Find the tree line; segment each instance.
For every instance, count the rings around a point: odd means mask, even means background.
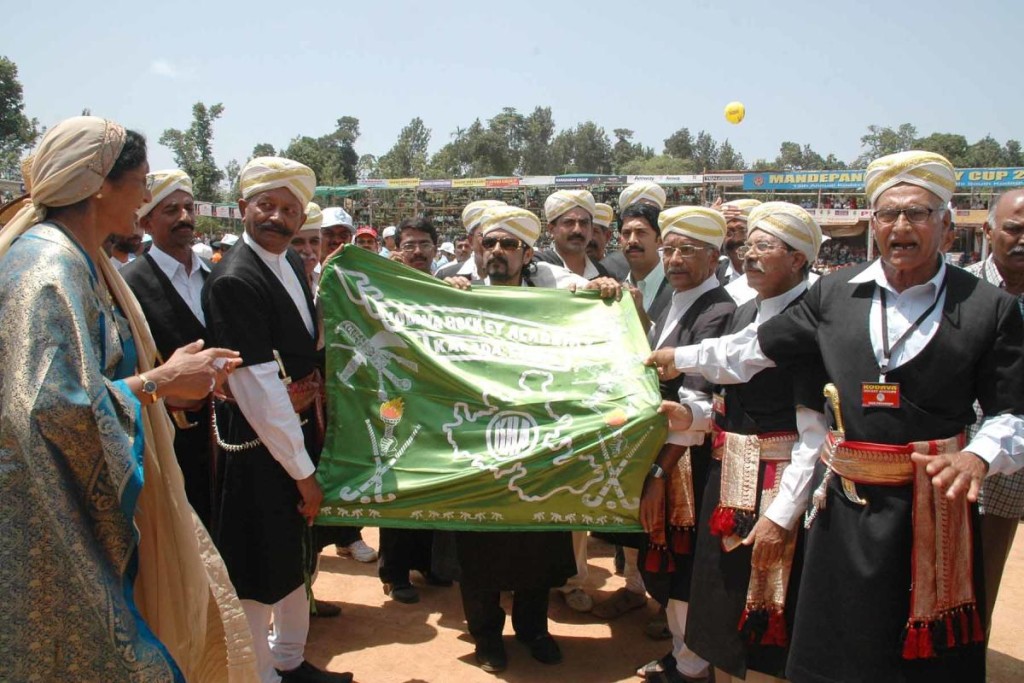
[[[823,156],[808,144],[783,140],[774,159],[756,159],[749,164],[728,139],[716,140],[709,132],[681,127],[664,139],[660,152],[635,140],[633,129],[613,128],[610,133],[592,120],[558,130],[550,107],[537,106],[528,114],[506,106],[489,119],[477,118],[464,127],[457,127],[435,153],[428,152],[433,133],[418,116],[403,127],[390,150],[379,156],[357,152],[361,121],[353,116],[339,116],[332,130],[316,135],[297,135],[280,150],[265,141],[254,145],[251,156],[278,155],[299,161],[313,169],[320,185],[349,185],[366,178],[444,178],[585,173],[610,174],[690,174],[730,170],[741,171],[863,168],[871,158],[908,149],[925,149],[943,154],[957,167],[1024,166],[1020,141],[1012,139],[1002,143],[988,135],[971,143],[961,134],[936,132],[921,137],[915,126],[907,122],[896,127],[870,125],[860,140],[861,155],[847,163],[832,153]],[[233,201],[238,195],[237,181],[242,161],[232,160],[222,168],[217,164],[213,150],[214,126],[226,111],[222,104],[195,103],[188,128],[163,130],[158,142],[172,150],[176,164],[192,176],[196,198],[205,201]],[[43,132],[36,119],[27,118],[15,63],[0,55],[0,173],[17,176],[19,161]]]

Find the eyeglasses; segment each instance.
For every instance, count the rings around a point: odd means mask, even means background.
[[[735,250],[737,254],[741,259],[751,252],[762,253],[766,253],[784,245],[764,240],[760,240],[750,243],[745,243]]]
[[[571,229],[577,226],[583,229],[590,228],[593,224],[592,219],[588,218],[572,219],[574,218],[560,218],[556,221],[556,225],[561,228]]]
[[[417,241],[405,242],[400,245],[400,250],[407,253],[411,253],[417,251],[417,250],[425,252],[434,248],[434,243],[428,240],[423,240],[421,241]]]
[[[483,248],[489,250],[493,249],[496,245],[500,245],[502,250],[512,250],[519,249],[523,244],[520,239],[513,237],[502,237],[500,238],[487,236],[483,238],[481,242]]]
[[[692,245],[683,245],[678,247],[672,246],[663,246],[658,249],[659,255],[666,259],[670,259],[677,255],[677,254],[683,258],[689,258],[694,256],[699,253],[708,249],[707,247],[700,247]]]
[[[925,207],[912,206],[903,209],[891,208],[878,209],[873,212],[873,216],[878,223],[886,226],[895,224],[898,220],[901,213],[905,216],[908,222],[914,225],[925,224],[935,210],[936,209]]]

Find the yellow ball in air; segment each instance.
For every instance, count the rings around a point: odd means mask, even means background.
[[[741,102],[733,101],[726,105],[724,112],[726,120],[733,124],[739,124],[745,118],[745,107]]]

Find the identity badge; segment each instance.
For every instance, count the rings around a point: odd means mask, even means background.
[[[866,382],[862,384],[862,407],[869,408],[867,407],[898,409],[900,405],[899,383],[868,383]]]

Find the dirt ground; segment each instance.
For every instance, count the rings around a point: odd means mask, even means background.
[[[384,596],[374,563],[365,564],[335,556],[329,547],[321,557],[320,572],[314,587],[315,597],[342,605],[340,618],[313,618],[306,654],[310,662],[333,671],[352,671],[361,683],[493,683],[495,678],[513,683],[543,681],[603,683],[638,682],[634,668],[669,651],[669,641],[653,641],[643,634],[643,627],[657,613],[655,602],[608,623],[589,615],[572,612],[558,595],[553,593],[549,615],[550,630],[562,648],[564,662],[550,667],[532,660],[527,649],[513,638],[509,620],[504,631],[510,666],[498,675],[485,673],[475,665],[472,642],[466,632],[458,589],[426,586],[415,572],[413,583],[420,588],[421,602],[413,605],[400,604]],[[988,680],[992,683],[1018,683],[1024,679],[1024,529],[1016,537],[996,606],[988,656]],[[597,601],[623,585],[623,579],[613,573],[612,547],[592,537],[589,544],[590,592]],[[364,540],[377,548],[377,529],[369,528],[363,530]]]

